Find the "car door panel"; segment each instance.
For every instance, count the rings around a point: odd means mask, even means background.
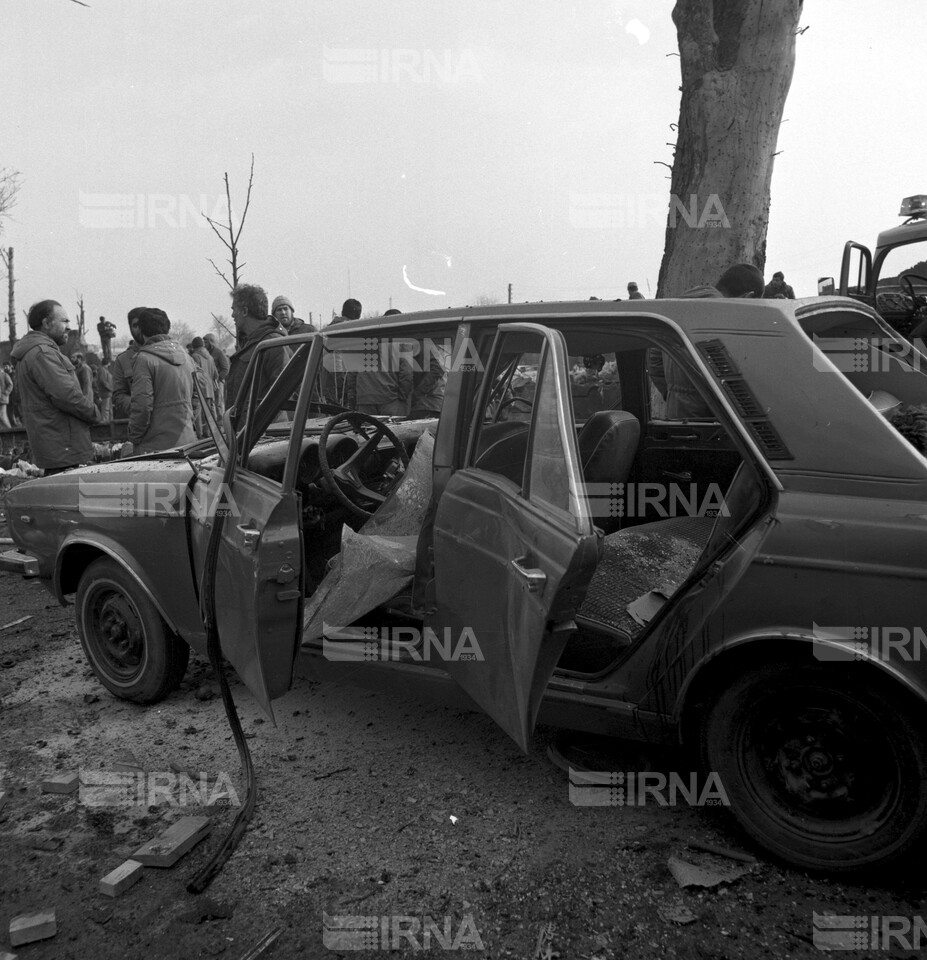
[[[678,485],[687,497],[694,493],[696,502],[702,503],[714,490],[726,490],[743,458],[733,445],[726,430],[717,423],[652,420],[648,423],[641,439],[639,455],[631,476],[632,482],[641,485],[647,484]],[[662,518],[660,514],[644,512],[636,522],[645,522]]]
[[[553,505],[500,474],[466,465],[451,476],[438,503],[434,525],[435,603],[426,616],[426,625],[437,632],[449,631],[455,640],[469,631],[468,658],[451,657],[444,667],[463,689],[525,750],[543,694],[572,628],[572,617],[579,606],[598,557],[599,539],[583,506],[564,340],[561,334],[533,324],[500,325],[488,369],[501,358],[500,337],[533,334],[543,351],[537,381],[551,395],[539,398],[534,410],[524,478],[537,477],[537,465],[551,456],[551,425],[553,421],[567,467],[563,475],[562,501],[571,505],[570,510]],[[494,377],[487,375],[476,413],[480,416]],[[468,453],[471,461],[482,455],[478,428]],[[537,418],[547,416],[543,443]],[[545,497],[551,497],[549,486],[534,481]]]
[[[299,496],[292,492],[285,496],[279,484],[245,470],[238,470],[227,493],[227,510],[216,567],[216,617],[222,652],[252,694],[272,718],[273,712],[269,702],[289,690],[298,642],[302,605],[302,555]],[[208,537],[212,527],[212,508],[222,482],[222,470],[212,472],[202,504],[209,506],[190,518],[198,534],[193,537],[195,568],[202,571]]]

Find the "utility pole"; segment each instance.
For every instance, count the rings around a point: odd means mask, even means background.
[[[78,295],[77,305],[79,310],[78,317],[78,336],[79,342],[83,343],[85,331],[85,308],[83,295],[82,293]]]
[[[512,302],[512,283],[508,283],[508,303],[511,304]]]
[[[14,288],[14,251],[11,246],[2,252],[2,258],[7,271],[8,287],[8,320],[10,331],[9,339],[11,344],[16,341],[15,303]]]

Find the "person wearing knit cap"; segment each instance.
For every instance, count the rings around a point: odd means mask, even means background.
[[[287,335],[291,336],[304,333],[313,333],[317,331],[314,326],[295,316],[295,308],[290,298],[280,295],[273,300],[271,312],[274,318],[283,328]]]

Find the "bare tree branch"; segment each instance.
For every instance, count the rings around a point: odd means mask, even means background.
[[[248,186],[247,190],[245,206],[234,241],[236,245],[241,233],[249,207],[253,183],[254,163],[254,155],[252,152]],[[231,222],[231,206],[230,208],[230,224]]]
[[[16,203],[16,198],[22,182],[21,175],[18,171],[0,167],[0,229],[2,229],[2,220],[9,216],[9,212]]]
[[[223,173],[227,202],[228,222],[220,224],[211,218],[204,211],[202,214],[215,234],[219,238],[230,253],[231,280],[217,267],[213,260],[207,258],[219,275],[232,290],[238,286],[240,273],[245,264],[238,261],[238,242],[241,235],[249,208],[253,185],[254,165],[254,154],[252,153],[248,184],[243,212],[236,229],[234,221],[228,172]]]
[[[213,230],[216,235],[231,252],[232,247],[226,239],[221,235],[220,230],[225,228],[224,225],[219,225],[204,213],[203,215]]]
[[[222,272],[211,258],[207,258],[208,262],[212,265],[215,271],[225,282],[228,285],[229,289],[233,289],[233,285],[229,281],[225,274]]]

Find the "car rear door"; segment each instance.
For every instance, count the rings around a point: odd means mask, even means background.
[[[450,654],[444,667],[462,688],[525,750],[528,744],[543,693],[574,626],[572,619],[580,604],[599,555],[599,539],[587,510],[574,430],[566,344],[560,333],[535,323],[500,324],[481,388],[463,464],[447,482],[436,511],[434,535],[435,602],[426,615],[425,627],[443,640]],[[512,363],[527,358],[523,376],[536,376],[537,387],[523,428],[500,419],[499,384],[511,373]]]

